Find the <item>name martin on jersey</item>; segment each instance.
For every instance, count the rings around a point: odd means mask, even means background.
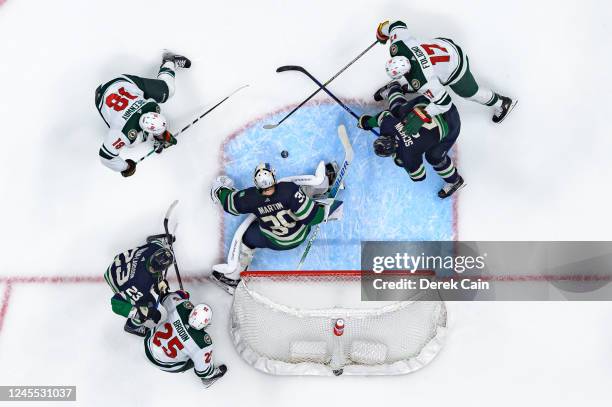
[[[258,207],[257,209],[260,215],[265,215],[275,211],[281,210],[285,209],[281,203],[275,203],[269,205]]]

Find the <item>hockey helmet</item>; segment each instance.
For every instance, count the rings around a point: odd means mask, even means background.
[[[189,315],[188,320],[189,325],[193,328],[197,330],[201,330],[208,326],[211,322],[212,318],[212,309],[206,304],[202,303],[194,306]]]
[[[165,248],[158,248],[149,258],[147,262],[147,268],[150,273],[154,274],[163,272],[168,269],[174,260],[174,255],[169,249]]]
[[[254,172],[254,184],[259,190],[263,190],[271,187],[276,184],[275,171],[269,163],[260,163],[256,168]]]
[[[153,112],[149,112],[142,114],[139,120],[139,125],[142,129],[144,131],[154,136],[158,136],[162,134],[166,131],[167,125],[166,118],[159,113]]]
[[[403,56],[395,56],[387,61],[385,68],[388,75],[391,79],[396,80],[407,74],[410,70],[410,62],[407,57]]]
[[[378,136],[373,143],[374,152],[377,156],[384,157],[388,157],[395,153],[397,149],[397,143],[394,137],[384,136]]]

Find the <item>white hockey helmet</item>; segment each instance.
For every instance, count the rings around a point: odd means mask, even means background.
[[[385,68],[388,75],[391,79],[395,80],[399,79],[410,71],[410,62],[407,57],[403,56],[395,56],[387,61]]]
[[[275,171],[269,163],[260,163],[256,168],[254,172],[254,184],[259,190],[263,190],[271,187],[275,185],[276,183]]]
[[[142,114],[139,120],[139,125],[142,129],[144,131],[155,136],[158,136],[162,134],[166,131],[167,125],[166,118],[159,113],[153,112],[149,112]]]
[[[189,325],[193,328],[197,330],[201,330],[208,326],[211,322],[212,318],[212,309],[206,304],[202,303],[194,306],[189,315],[188,320]]]

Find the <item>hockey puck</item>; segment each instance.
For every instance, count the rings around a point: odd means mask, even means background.
[[[289,154],[287,150],[283,150],[281,153],[282,158],[287,158]]]

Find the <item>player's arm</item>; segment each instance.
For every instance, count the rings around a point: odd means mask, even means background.
[[[123,176],[131,176],[135,171],[136,165],[134,161],[121,159],[120,150],[126,143],[122,140],[122,133],[114,129],[110,129],[102,145],[99,150],[99,156],[102,164],[114,171],[121,172]]]
[[[452,99],[445,87],[441,84],[437,78],[431,78],[425,87],[419,91],[427,98],[430,103],[425,108],[425,110],[430,117],[445,113],[452,107]]]
[[[242,214],[250,213],[244,198],[245,194],[241,191],[234,188],[234,183],[232,179],[226,176],[220,176],[215,179],[211,188],[211,198],[214,203],[220,204],[225,212],[236,216]]]
[[[324,205],[319,204],[307,196],[298,185],[295,185],[296,189],[294,195],[292,196],[289,208],[293,213],[296,219],[304,224],[311,225],[315,225],[322,222],[325,218],[325,209]]]
[[[414,37],[408,32],[407,26],[404,22],[399,20],[395,20],[391,21],[387,20],[379,24],[376,31],[376,38],[379,43],[385,44],[389,39],[392,35],[397,34],[401,40],[406,40]]]

